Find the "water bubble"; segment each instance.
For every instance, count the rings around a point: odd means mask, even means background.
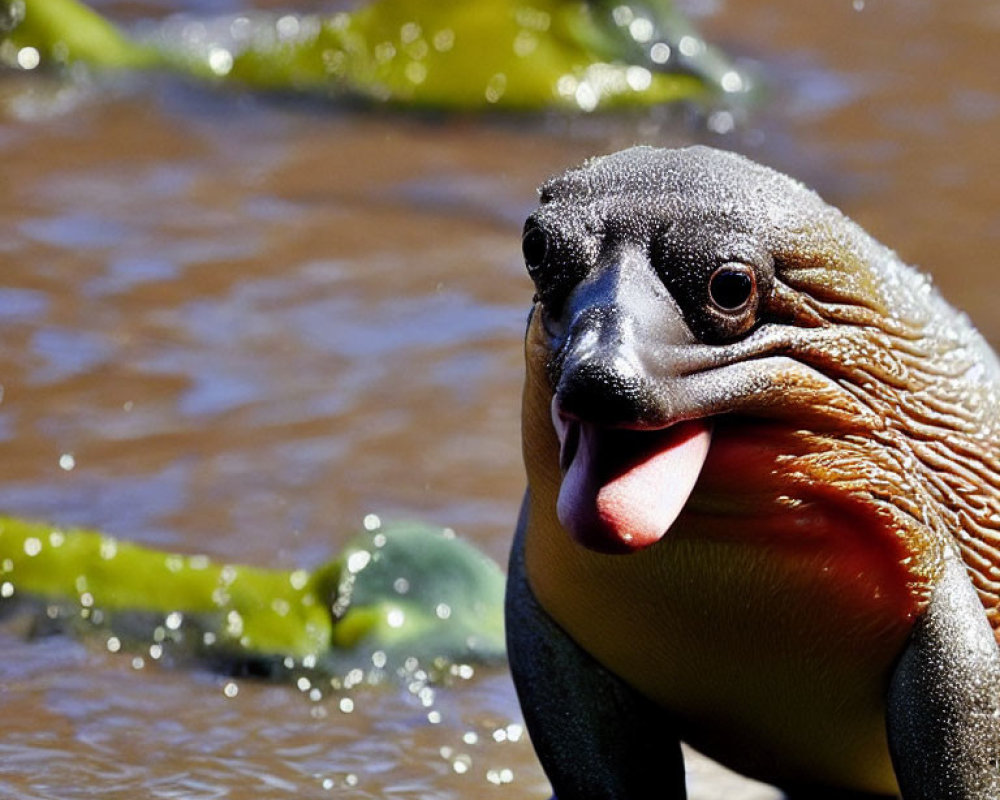
[[[276,25],[276,30],[279,38],[288,39],[297,36],[301,28],[300,19],[294,15],[288,14],[278,19]]]
[[[209,51],[208,58],[208,63],[209,67],[214,74],[220,76],[225,76],[232,70],[234,63],[233,54],[228,50],[221,47],[214,47]]]
[[[386,618],[387,623],[390,628],[399,629],[405,624],[405,614],[401,609],[395,608],[389,611]]]
[[[297,591],[300,591],[306,587],[309,577],[309,573],[303,569],[299,569],[292,572],[289,577],[290,586]]]
[[[598,105],[599,97],[593,86],[588,82],[583,82],[578,85],[574,94],[575,101],[581,110],[588,112],[594,110]]]
[[[704,43],[699,39],[690,35],[684,35],[678,43],[678,49],[684,56],[693,57],[699,54],[704,48]]]
[[[652,73],[647,69],[643,67],[634,65],[627,68],[626,73],[626,81],[630,88],[635,91],[644,91],[648,89],[652,82]]]
[[[634,18],[634,13],[632,7],[625,5],[621,5],[614,8],[612,12],[614,23],[620,27],[628,26]]]
[[[711,113],[706,123],[709,129],[714,133],[722,135],[730,133],[735,127],[735,120],[731,112],[722,110]]]
[[[116,653],[120,651],[121,647],[121,642],[116,636],[112,636],[107,639],[106,646],[108,651],[112,653]]]
[[[234,698],[238,695],[239,689],[238,685],[234,681],[229,681],[224,685],[223,689],[223,693],[225,697],[230,698]]]
[[[720,81],[721,86],[725,92],[732,93],[743,91],[745,87],[743,78],[740,73],[734,70],[730,70],[723,75]]]
[[[232,610],[227,614],[226,621],[226,634],[233,638],[238,638],[242,636],[243,630],[243,620],[241,615],[236,610]]]
[[[344,679],[343,684],[345,689],[349,689],[363,682],[364,678],[364,672],[359,668],[354,668],[348,672]]]
[[[508,768],[503,768],[498,770],[492,769],[487,772],[487,781],[495,785],[510,784],[513,780],[513,771]]]
[[[42,541],[36,537],[29,537],[24,540],[23,549],[26,555],[30,557],[38,556],[42,549]]]
[[[371,553],[366,550],[360,550],[351,553],[347,560],[347,568],[349,573],[356,574],[365,568],[371,562]]]
[[[649,42],[652,38],[655,30],[652,22],[648,18],[640,17],[633,20],[628,27],[629,33],[636,42],[641,43]]]
[[[70,471],[74,469],[76,465],[75,458],[72,453],[62,453],[58,459],[59,467],[65,471]]]
[[[351,698],[343,697],[339,702],[339,710],[343,713],[347,714],[353,712],[354,708],[354,702]]]
[[[665,64],[670,58],[671,54],[671,50],[670,46],[663,42],[657,42],[650,48],[650,57],[653,62],[657,64]]]
[[[15,589],[14,585],[9,581],[4,581],[0,586],[0,598],[4,598],[4,599],[12,597],[14,595]]]
[[[404,69],[404,73],[407,80],[416,85],[422,84],[426,80],[427,74],[427,66],[417,61],[410,61]]]
[[[373,531],[379,529],[382,523],[379,516],[373,513],[369,513],[363,519],[363,526],[366,531]]]
[[[496,73],[488,81],[485,92],[485,97],[488,103],[497,103],[505,92],[507,85],[507,76],[503,73]]]
[[[16,58],[18,66],[26,70],[32,70],[39,66],[41,60],[39,51],[33,47],[28,46],[19,49]]]
[[[401,27],[400,34],[400,39],[402,43],[407,44],[414,42],[421,36],[421,28],[419,24],[415,22],[408,22]]]
[[[455,40],[455,35],[453,30],[449,29],[443,29],[435,34],[432,41],[435,49],[439,52],[447,52],[453,48]]]
[[[166,615],[164,622],[165,627],[169,630],[175,631],[179,629],[183,622],[183,614],[178,611],[173,611]]]

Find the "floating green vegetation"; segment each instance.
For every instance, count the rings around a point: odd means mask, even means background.
[[[266,15],[255,13],[222,20],[168,19],[144,39],[134,39],[76,0],[7,0],[7,34],[0,56],[10,66],[28,70],[51,65],[83,64],[96,69],[157,69],[173,71],[202,80],[271,91],[322,93],[410,107],[458,110],[560,108],[579,111],[656,105],[677,101],[746,94],[748,80],[715,49],[706,44],[666,0],[630,2],[547,0],[376,0],[353,11],[324,16],[305,14]]]
[[[354,539],[337,559],[313,571],[288,571],[214,562],[206,557],[157,551],[91,531],[65,529],[9,518],[0,518],[0,609],[25,599],[42,611],[39,618],[47,624],[98,629],[108,634],[109,649],[144,648],[154,660],[166,655],[207,659],[233,670],[272,675],[304,669],[336,674],[359,665],[382,667],[412,659],[440,665],[501,659],[504,653],[503,622],[504,575],[496,564],[470,545],[439,529],[416,524],[380,525]]]

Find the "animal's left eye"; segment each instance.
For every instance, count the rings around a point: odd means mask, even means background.
[[[535,223],[529,220],[525,227],[522,238],[522,250],[525,263],[529,273],[533,277],[539,268],[544,264],[549,248],[549,239],[545,231]]]
[[[718,310],[728,314],[738,313],[746,309],[753,299],[757,289],[754,271],[746,265],[737,263],[727,263],[716,270],[709,279],[708,289],[709,297],[712,303]]]

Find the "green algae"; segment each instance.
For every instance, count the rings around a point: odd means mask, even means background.
[[[503,605],[504,577],[499,567],[474,547],[437,528],[412,523],[386,526],[357,535],[337,558],[315,570],[283,570],[216,562],[204,556],[164,552],[127,542],[93,531],[63,528],[11,518],[0,518],[0,607],[25,599],[44,608],[50,619],[60,618],[108,629],[126,641],[141,644],[184,641],[185,652],[238,667],[240,663],[300,665],[333,672],[348,664],[367,663],[376,651],[385,659],[416,658],[424,662],[490,661],[503,658]]]
[[[99,70],[158,68],[216,84],[270,91],[332,95],[407,107],[458,111],[563,109],[581,111],[648,106],[745,92],[749,83],[718,51],[706,44],[666,0],[633,3],[573,2],[562,0],[425,0],[405,4],[396,0],[375,0],[353,11],[326,15],[244,15],[225,21],[193,21],[164,26],[142,41],[130,37],[76,0],[8,0],[9,31],[0,58],[23,69],[80,64]]]

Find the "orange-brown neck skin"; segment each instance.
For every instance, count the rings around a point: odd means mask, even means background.
[[[528,373],[524,396],[523,443],[531,498],[524,557],[532,590],[544,608],[581,646],[639,691],[678,715],[690,743],[739,770],[774,782],[818,782],[877,792],[897,791],[885,742],[884,697],[891,669],[930,589],[926,565],[913,550],[914,537],[896,513],[824,479],[817,466],[826,439],[773,421],[718,417],[707,462],[683,513],[659,543],[628,556],[602,555],[575,544],[560,526],[555,511],[560,482],[558,442],[549,417],[551,391],[545,375],[546,341],[536,318],[526,339]]]

